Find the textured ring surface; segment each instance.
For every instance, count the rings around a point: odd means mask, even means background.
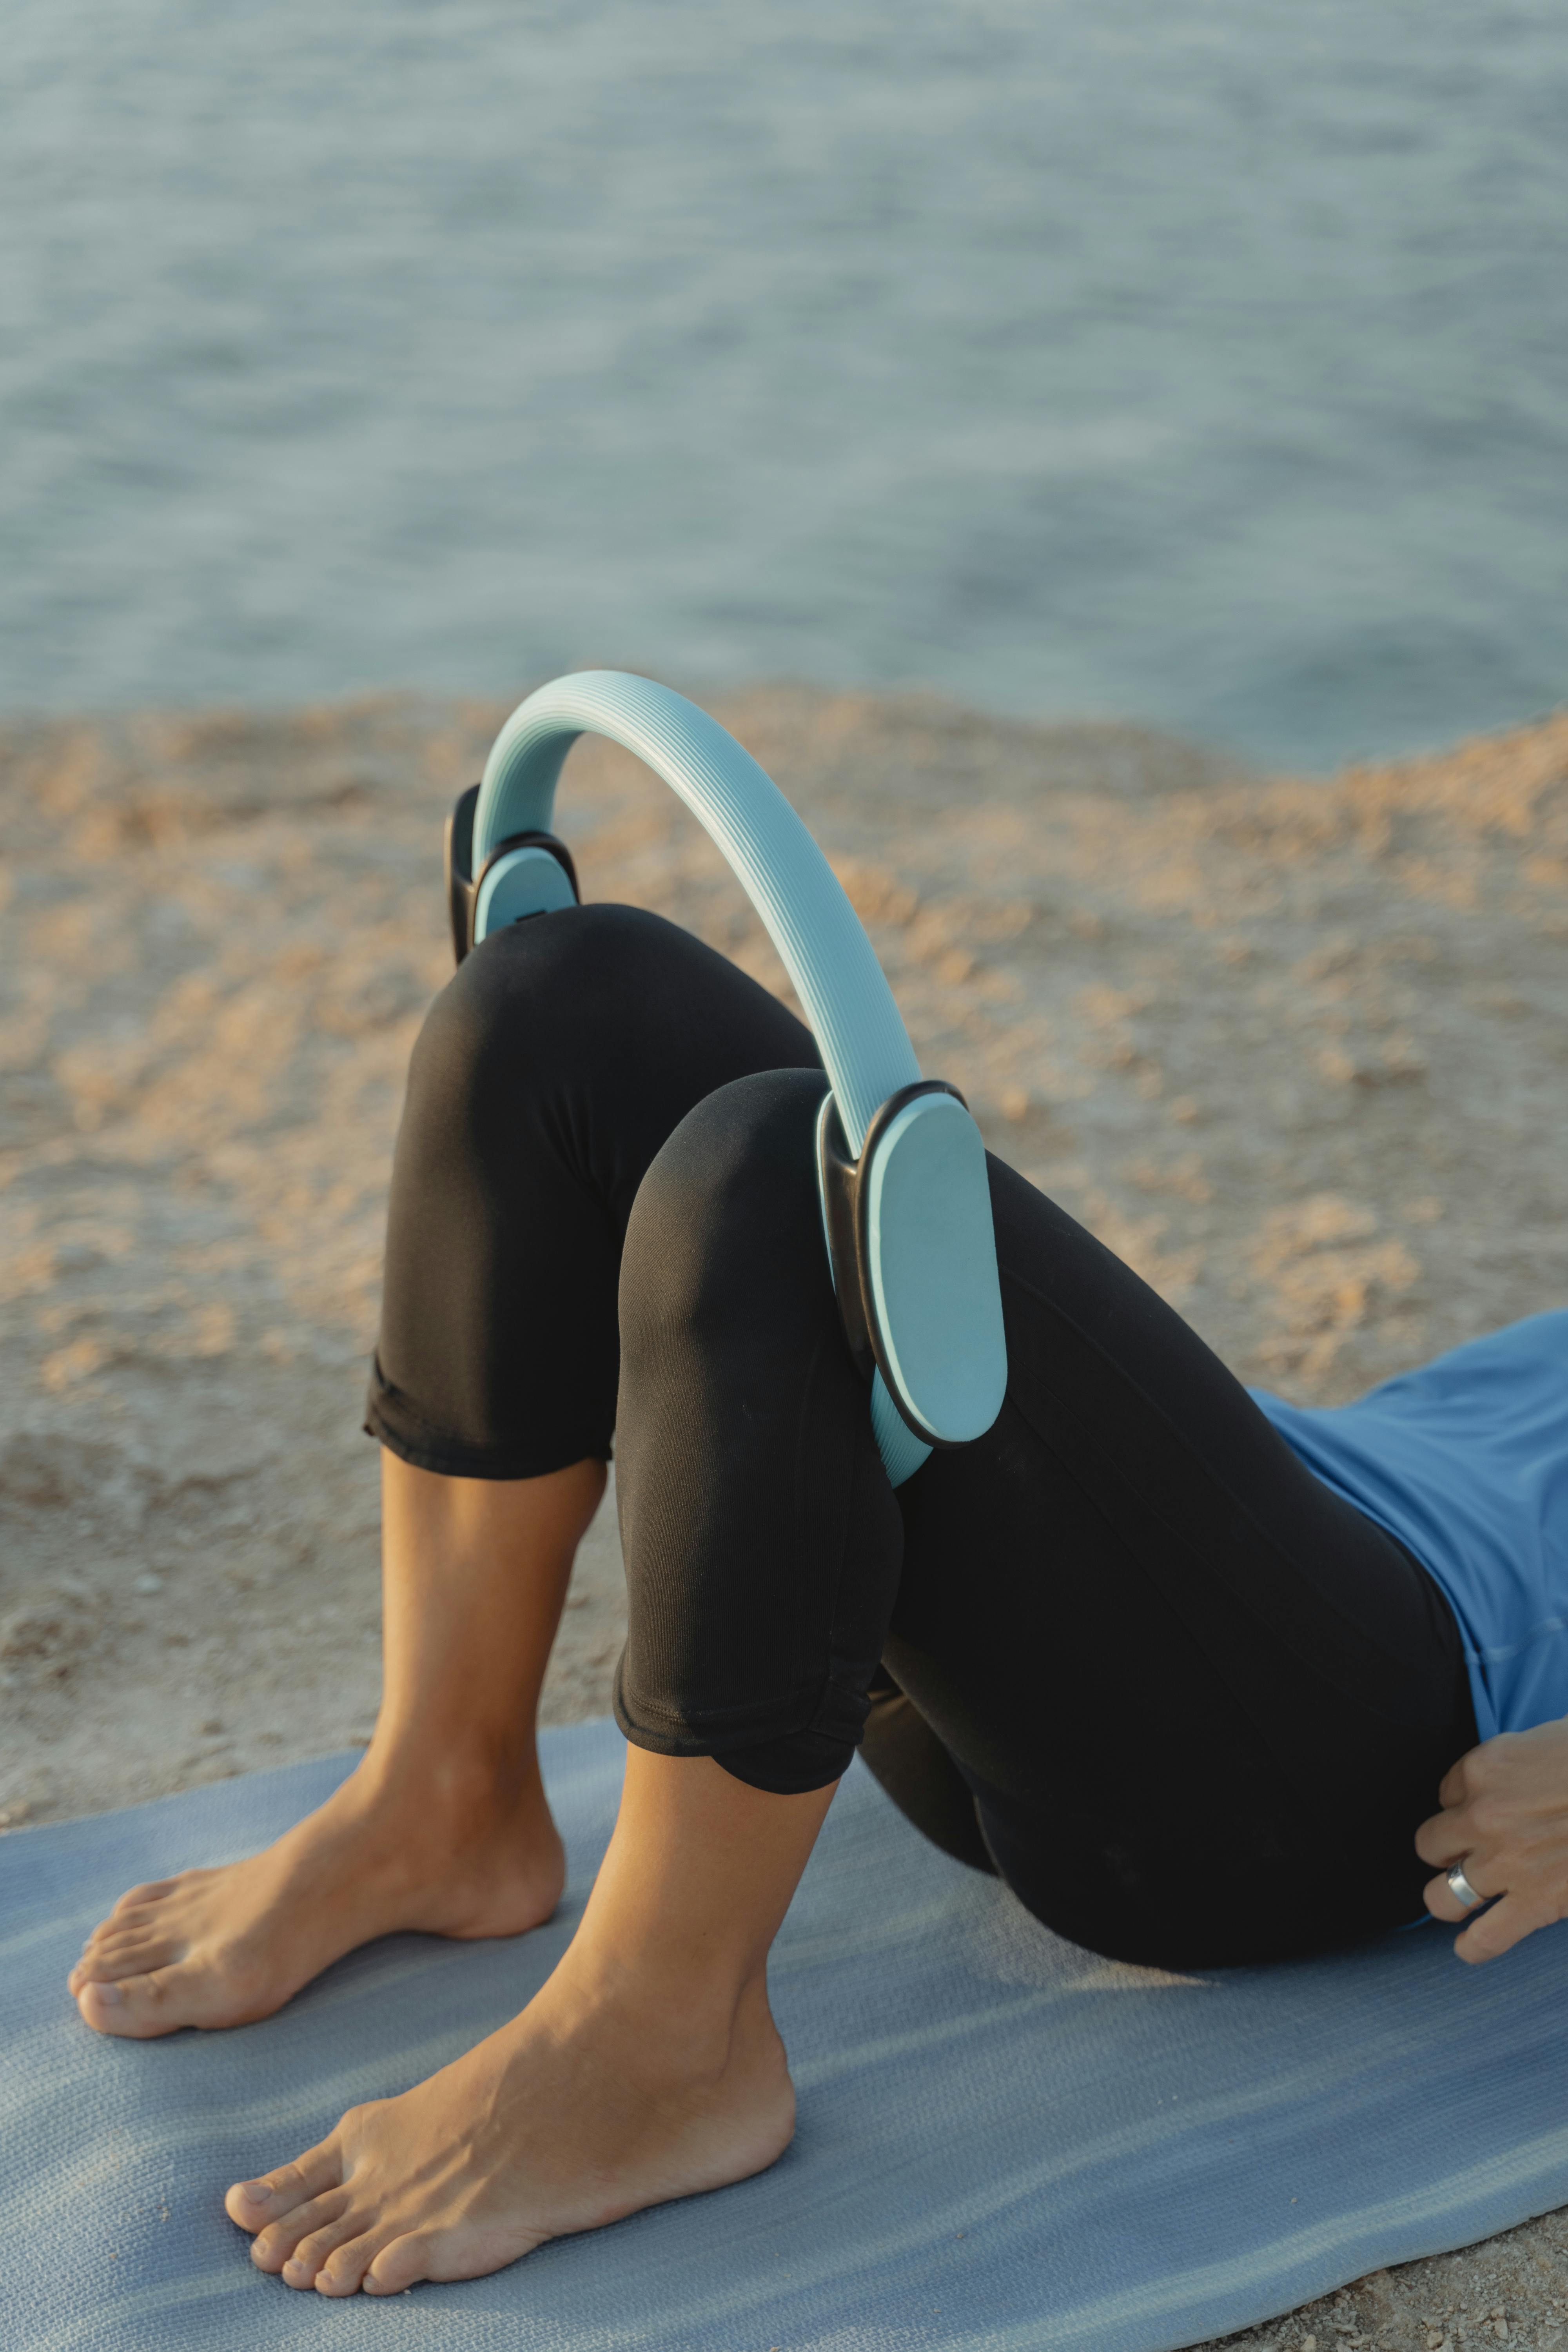
[[[626,673],[596,671],[568,675],[535,690],[505,721],[487,761],[473,818],[473,871],[512,833],[552,831],[556,784],[571,744],[584,731],[605,735],[641,758],[690,808],[730,863],[777,949],[823,1055],[852,1157],[858,1158],[870,1118],[888,1096],[921,1080],[921,1069],[897,1004],[858,917],[808,828],[764,771],[722,727],[700,707],[651,680]]]

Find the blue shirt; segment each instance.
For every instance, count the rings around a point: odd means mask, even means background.
[[[1303,1462],[1329,1486],[1398,1538],[1434,1577],[1451,1606],[1462,1634],[1480,1738],[1568,1716],[1568,1309],[1541,1314],[1454,1349],[1427,1365],[1384,1382],[1354,1403],[1329,1409],[1300,1408],[1258,1390],[1253,1398]]]

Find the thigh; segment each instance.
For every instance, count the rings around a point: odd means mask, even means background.
[[[995,1428],[975,1446],[938,1454],[901,1492],[905,1559],[886,1653],[891,1669],[971,1780],[995,1858],[1032,1910],[1074,1938],[1125,1957],[1191,1962],[1263,1958],[1372,1932],[1419,1913],[1424,1872],[1409,1843],[1446,1768],[1474,1737],[1460,1643],[1441,1593],[1404,1549],[1309,1473],[1200,1338],[1108,1250],[1021,1179],[994,1161],[993,1188],[1009,1349],[1008,1399]]]
[[[616,1287],[627,1219],[647,1169],[686,1113],[715,1089],[752,1072],[819,1065],[811,1033],[760,985],[681,929],[641,909],[597,905],[563,910],[503,930],[469,955],[434,1006],[416,1048],[394,1165],[383,1315],[370,1410],[372,1432],[419,1465],[450,1474],[515,1479],[609,1451],[618,1374]]]

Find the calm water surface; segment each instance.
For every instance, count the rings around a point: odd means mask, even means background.
[[[504,692],[580,661],[627,663],[697,687],[763,673],[868,685],[919,678],[1000,709],[1134,714],[1308,768],[1510,720],[1568,694],[1568,11],[1553,0],[11,0],[0,70],[0,708],[302,698],[387,683]]]

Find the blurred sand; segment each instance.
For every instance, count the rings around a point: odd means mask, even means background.
[[[317,710],[15,725],[1,730],[0,1201],[0,1826],[91,1811],[365,1738],[377,1696],[376,1453],[358,1431],[364,1358],[374,1337],[385,1181],[409,1045],[450,964],[437,876],[441,817],[478,769],[504,709],[388,697]],[[1247,1379],[1331,1402],[1462,1339],[1568,1297],[1568,716],[1326,784],[1258,778],[1142,730],[996,723],[917,695],[881,699],[765,687],[712,704],[798,804],[833,856],[892,979],[925,1067],[965,1089],[992,1145],[1131,1260]],[[784,990],[773,955],[718,855],[669,793],[619,751],[586,743],[573,754],[558,814],[590,896],[658,907]],[[1255,2337],[1408,2343],[1498,2341],[1491,2305],[1548,2343],[1568,2311],[1568,2278],[1550,2221],[1474,2254],[1419,2265]],[[602,1711],[619,1643],[621,1572],[611,1510],[584,1546],[546,1700],[549,1720]]]

